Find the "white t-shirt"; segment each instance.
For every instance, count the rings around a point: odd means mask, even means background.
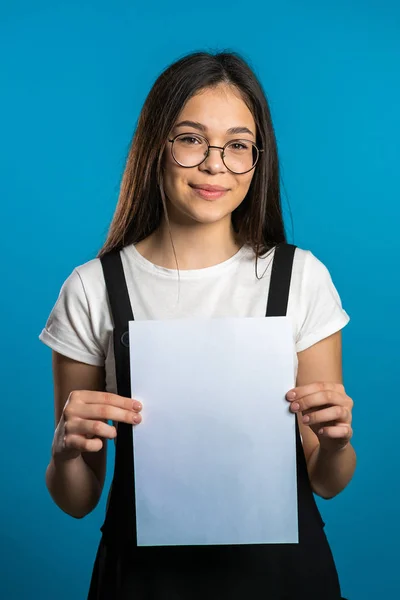
[[[222,317],[264,317],[266,311],[274,248],[259,259],[256,278],[254,253],[249,246],[244,246],[231,258],[219,264],[201,269],[179,271],[179,277],[176,269],[168,269],[155,265],[143,257],[132,243],[120,251],[133,313],[135,320],[148,319],[167,319],[187,317],[217,318]],[[58,298],[39,337],[41,341],[56,351],[75,360],[98,366],[106,366],[106,390],[117,394],[113,341],[113,326],[100,258],[95,258],[75,268],[62,285]],[[294,259],[287,311],[292,323],[294,346],[295,378],[298,366],[297,353],[343,328],[351,320],[342,307],[341,301],[327,268],[310,251],[296,248]]]

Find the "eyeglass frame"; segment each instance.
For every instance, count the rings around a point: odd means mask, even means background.
[[[173,158],[177,164],[183,168],[194,168],[200,166],[208,158],[210,149],[211,148],[219,149],[221,152],[221,158],[225,167],[232,173],[240,175],[245,174],[253,170],[256,166],[258,162],[260,157],[260,153],[264,152],[264,149],[260,148],[252,141],[239,138],[228,141],[223,147],[216,146],[214,145],[210,145],[209,140],[204,136],[200,134],[188,132],[177,134],[174,138],[166,140],[171,143],[172,143],[171,152]],[[187,166],[183,165],[175,158],[173,150],[173,144],[177,138],[185,135],[191,135],[199,137],[205,140],[207,144],[208,148],[207,152],[204,158],[198,164],[191,166]],[[225,149],[229,144],[240,141],[245,141],[252,144],[256,148],[257,152],[257,158],[253,166],[249,170],[242,172],[238,173],[229,169],[224,160],[224,155]]]

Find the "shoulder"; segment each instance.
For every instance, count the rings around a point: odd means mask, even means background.
[[[330,273],[328,268],[325,263],[320,260],[311,250],[298,247],[296,249],[293,267],[297,274],[301,274],[302,278],[323,278],[330,277]]]
[[[91,282],[95,282],[102,278],[102,269],[101,262],[99,258],[95,258],[83,263],[75,266],[73,273],[75,272],[76,276],[80,278],[84,282],[90,283]]]
[[[340,303],[339,294],[333,282],[330,268],[310,250],[297,247],[294,260],[293,269],[293,284],[302,300],[307,303],[319,300],[319,305],[324,297],[330,296]]]
[[[106,289],[102,266],[100,258],[94,258],[84,263],[77,265],[74,269],[69,278],[69,286],[71,287],[71,291],[79,289],[86,297],[89,304],[93,303],[100,304],[106,300]]]
[[[100,259],[96,258],[75,266],[66,278],[62,282],[58,297],[58,305],[63,304],[66,308],[74,306],[87,309],[94,302],[99,305],[105,297],[105,284]]]
[[[323,277],[329,275],[328,267],[311,251],[307,249],[295,246],[295,251],[293,259],[293,265],[292,274],[295,278],[300,277],[301,279],[305,277]],[[258,259],[261,263],[265,263],[265,265],[271,264],[275,255],[276,245]],[[250,249],[249,251],[249,257],[250,255]]]
[[[82,319],[86,318],[91,320],[93,326],[102,324],[105,324],[105,315],[108,315],[108,301],[106,287],[101,262],[99,258],[95,258],[75,266],[70,274],[63,283],[59,297],[59,304],[65,306],[65,309],[76,314],[76,319],[80,315]]]
[[[72,281],[69,283],[73,287],[81,287],[89,303],[94,303],[98,306],[108,304],[108,299],[106,283],[101,258],[97,257],[76,266],[71,276]],[[120,257],[125,278],[129,290],[131,279],[131,271],[134,266],[135,261],[129,246],[124,246],[119,252]]]

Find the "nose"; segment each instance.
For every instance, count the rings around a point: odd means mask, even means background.
[[[208,154],[204,162],[199,165],[199,169],[202,171],[208,172],[213,174],[216,173],[226,172],[227,170],[223,162],[222,158],[222,154],[223,148],[214,146],[209,146]]]

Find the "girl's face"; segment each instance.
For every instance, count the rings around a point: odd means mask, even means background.
[[[221,150],[211,148],[207,159],[197,167],[186,168],[177,164],[172,155],[172,143],[167,142],[164,157],[164,187],[167,199],[168,214],[171,221],[189,225],[197,223],[205,224],[225,220],[230,223],[232,213],[241,203],[247,194],[255,169],[243,174],[235,174],[227,169],[221,157]],[[190,152],[199,150],[199,134],[206,138],[210,145],[222,147],[228,141],[240,139],[256,143],[256,126],[253,116],[237,90],[225,84],[221,84],[215,88],[206,88],[188,100],[170,133],[169,140],[182,133],[189,134],[180,149],[185,153],[186,143],[190,148]],[[200,186],[217,186],[224,189],[219,192],[203,188]]]

